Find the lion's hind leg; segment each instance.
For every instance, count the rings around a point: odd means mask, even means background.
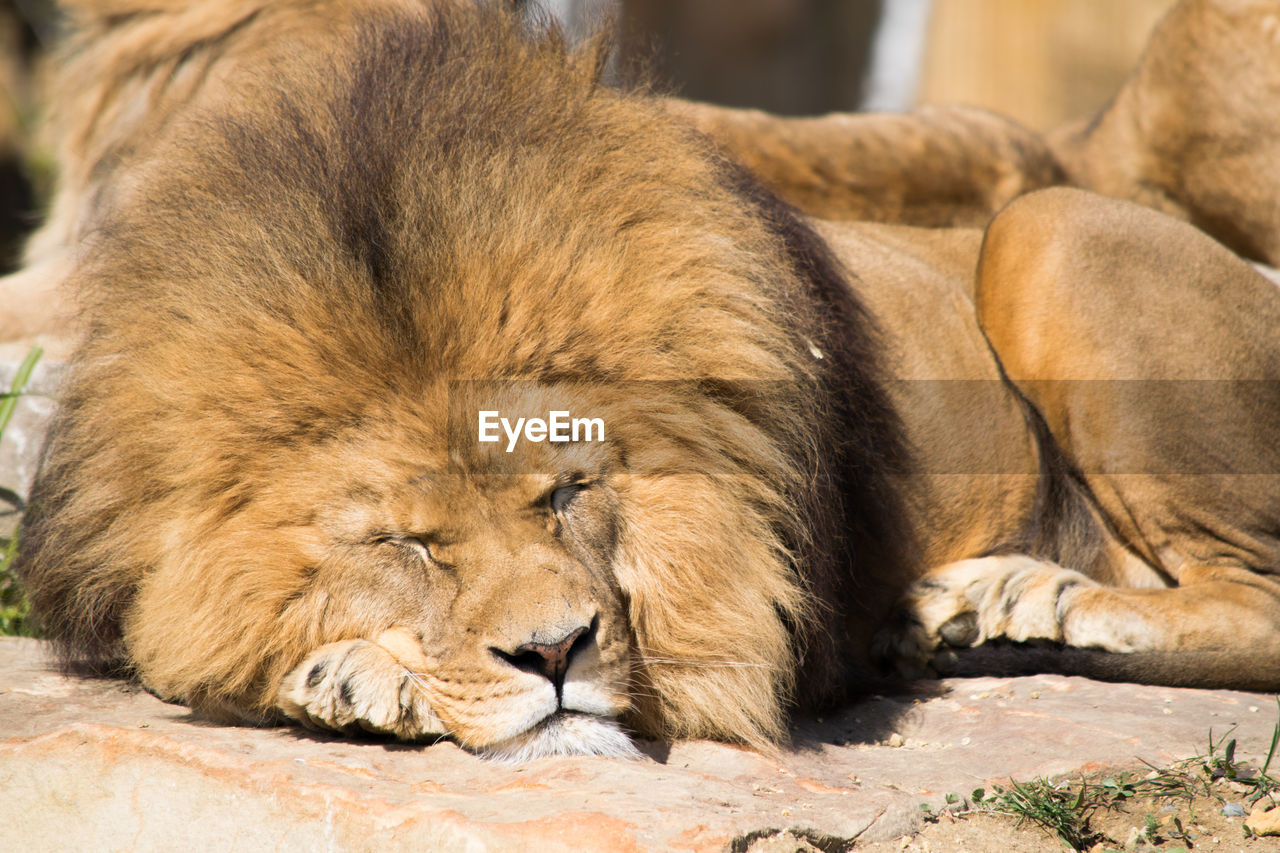
[[[313,652],[284,678],[276,702],[280,712],[310,728],[351,733],[362,731],[411,739],[444,735],[445,727],[431,710],[426,688],[412,640],[395,631],[387,631],[373,641],[349,640],[327,644]]]
[[[908,677],[950,668],[951,651],[998,640],[1111,653],[1089,657],[1046,654],[1042,648],[1027,654],[1025,671],[1046,669],[1114,679],[1251,689],[1280,688],[1280,583],[1246,569],[1232,566],[1188,566],[1178,573],[1179,585],[1161,589],[1137,589],[1104,586],[1078,572],[1021,554],[965,560],[939,567],[916,582],[900,603],[898,612],[878,641],[877,652]],[[1159,665],[1143,666],[1144,660],[1159,661]]]

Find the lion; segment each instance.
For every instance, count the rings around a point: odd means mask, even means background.
[[[767,749],[785,739],[789,713],[845,701],[892,669],[910,675],[973,665],[965,651],[1031,641],[1034,665],[1137,681],[1275,689],[1280,683],[1280,461],[1277,457],[1280,293],[1247,264],[1191,225],[1130,203],[1062,187],[1021,194],[983,230],[818,220],[783,202],[663,96],[602,85],[606,42],[571,50],[552,26],[529,26],[498,4],[411,0],[191,3],[174,0],[85,2],[64,78],[94,81],[96,102],[71,99],[91,158],[69,177],[44,236],[72,254],[64,291],[82,308],[82,340],[68,370],[23,524],[18,570],[69,667],[130,675],[157,695],[229,724],[299,723],[317,729],[455,742],[482,755],[519,760],[550,754],[635,755],[633,738],[711,737]]]
[[[134,144],[106,138],[104,160],[85,169],[102,187],[69,203],[79,258],[70,281],[86,320],[25,518],[19,570],[48,631],[78,664],[101,670],[123,665],[156,693],[220,719],[265,723],[284,715],[320,726],[373,728],[409,738],[446,734],[485,752],[623,751],[617,724],[664,737],[711,734],[762,744],[779,738],[789,697],[845,679],[841,643],[870,625],[814,605],[842,597],[849,546],[860,541],[870,575],[900,562],[908,539],[884,471],[899,442],[866,335],[844,335],[869,323],[817,238],[693,133],[673,125],[657,101],[610,91],[598,82],[604,52],[570,54],[556,36],[531,39],[499,8],[382,1],[363,3],[156,4],[86,22],[92,44],[178,50],[186,63],[144,85],[106,86],[119,120],[137,120],[136,98],[155,104]],[[476,441],[477,411],[529,414],[568,410],[605,421],[608,443],[489,445]],[[70,73],[102,79],[82,63],[113,58],[72,48]],[[873,437],[864,447],[845,440],[846,420]],[[129,49],[125,75],[148,54]],[[171,36],[195,30],[194,48]],[[866,496],[859,511],[840,492]]]

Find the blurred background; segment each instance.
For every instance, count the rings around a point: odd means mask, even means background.
[[[796,115],[860,109],[897,111],[925,103],[962,103],[995,109],[1039,131],[1097,110],[1113,95],[1136,60],[1151,28],[1173,0],[510,0],[529,7],[540,6],[563,21],[571,34],[580,37],[610,18],[620,23],[615,72],[622,75],[647,72],[663,90],[702,100]],[[12,267],[22,233],[38,221],[39,202],[49,183],[47,157],[32,142],[39,107],[37,61],[56,35],[57,20],[51,0],[0,0],[0,273]]]
[[[0,0],[0,274],[8,271],[16,264],[22,238],[38,219],[34,172],[37,168],[27,162],[29,156],[36,156],[32,142],[35,123],[36,104],[34,69],[42,52],[38,28],[52,26],[53,12],[49,3],[23,0]]]
[[[962,103],[994,109],[1040,131],[1100,108],[1112,96],[1137,58],[1149,32],[1173,0],[525,0],[526,4],[541,3],[580,34],[611,13],[621,21],[620,67],[646,67],[667,87],[690,98],[791,114],[808,114],[841,110],[904,110],[923,103]]]

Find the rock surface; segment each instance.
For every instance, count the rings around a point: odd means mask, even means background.
[[[872,697],[837,714],[796,724],[794,746],[773,757],[709,742],[642,743],[646,758],[634,761],[558,757],[515,766],[480,760],[448,742],[426,745],[344,740],[290,728],[256,729],[216,726],[118,681],[65,679],[51,668],[42,642],[0,638],[0,819],[4,841],[22,850],[399,850],[674,851],[762,850],[790,838],[820,849],[845,849],[850,841],[894,839],[919,825],[922,802],[943,809],[948,792],[961,795],[1000,779],[1076,773],[1145,759],[1157,764],[1204,752],[1211,729],[1219,735],[1236,723],[1241,755],[1267,749],[1275,719],[1274,699],[1253,694],[1105,684],[1058,676],[958,679],[920,684],[916,695]]]

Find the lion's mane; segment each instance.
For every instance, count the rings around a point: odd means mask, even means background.
[[[634,673],[632,725],[646,733],[764,741],[778,736],[787,704],[835,698],[862,665],[843,650],[862,648],[894,592],[889,579],[912,547],[892,481],[902,454],[897,425],[878,382],[875,332],[836,263],[809,227],[642,91],[622,93],[600,84],[601,46],[572,52],[550,27],[533,34],[502,12],[461,4],[371,3],[361,22],[334,17],[336,34],[300,40],[221,71],[221,93],[169,118],[137,156],[113,167],[129,182],[96,216],[73,282],[84,307],[86,338],[71,367],[24,524],[20,569],[43,621],[70,661],[99,669],[126,666],[163,694],[206,708],[268,715],[280,678],[316,645],[383,630],[386,619],[363,589],[316,589],[315,570],[335,548],[316,520],[364,487],[362,477],[387,458],[445,451],[449,385],[461,379],[588,382],[627,415],[610,436],[638,460],[657,447],[674,452],[675,468],[636,471],[618,509],[622,531],[611,572],[628,608]],[[325,3],[278,3],[263,15],[325,18]],[[210,68],[244,23],[199,43]],[[154,62],[143,74],[181,74],[175,63]]]

